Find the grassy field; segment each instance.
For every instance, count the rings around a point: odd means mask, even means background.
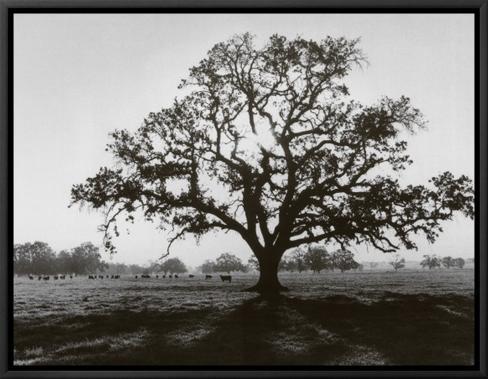
[[[234,276],[232,284],[220,282],[216,277],[206,282],[200,274],[194,278],[164,279],[136,279],[127,276],[117,280],[90,280],[82,278],[43,282],[16,277],[14,287],[14,360],[16,365],[95,365],[99,364],[136,365],[275,364],[298,365],[469,365],[473,364],[474,332],[473,270],[453,270],[382,272],[365,271],[356,273],[284,274],[280,279],[291,291],[276,299],[263,299],[256,294],[240,291],[257,281],[255,276]]]

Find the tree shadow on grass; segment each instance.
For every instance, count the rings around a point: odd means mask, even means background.
[[[14,332],[17,360],[30,364],[151,365],[398,365],[472,365],[474,344],[474,307],[472,298],[453,295],[435,296],[386,293],[381,299],[368,303],[344,295],[311,300],[282,296],[271,298],[257,297],[246,301],[230,311],[220,311],[216,308],[188,310],[183,312],[123,311],[87,316],[78,316],[50,324],[15,325]]]
[[[271,299],[259,297],[247,301],[219,322],[214,331],[193,347],[194,353],[206,350],[201,359],[234,364],[343,365],[473,365],[474,333],[474,307],[472,298],[452,295],[439,296],[386,294],[380,301],[367,303],[345,296],[333,296],[320,300],[307,300],[282,296]]]

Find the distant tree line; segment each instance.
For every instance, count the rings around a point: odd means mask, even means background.
[[[452,258],[451,256],[447,256],[442,258],[438,256],[434,255],[423,255],[424,259],[419,264],[424,268],[432,269],[439,268],[442,266],[447,269],[453,268],[457,268],[462,269],[466,262],[463,258]]]
[[[280,261],[278,271],[299,272],[310,271],[318,273],[324,270],[333,270],[337,269],[343,272],[350,270],[362,270],[362,265],[355,261],[353,253],[345,249],[340,249],[330,253],[322,246],[311,246],[304,248],[298,248],[294,250]],[[251,270],[259,271],[260,269],[258,260],[253,255],[248,261],[246,266],[240,258],[230,253],[223,253],[215,261],[211,260],[207,260],[197,269],[202,273],[207,274],[219,272],[224,272],[228,273],[235,272],[247,272]]]
[[[102,260],[98,248],[90,242],[86,242],[76,247],[69,250],[63,250],[57,253],[45,242],[37,241],[32,243],[14,244],[14,273],[18,275],[23,275],[34,274],[38,275],[45,274],[49,275],[54,274],[72,274],[79,275],[97,272],[102,272],[110,266],[106,262]]]

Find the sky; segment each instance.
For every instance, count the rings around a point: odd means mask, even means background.
[[[190,67],[198,63],[215,43],[226,40],[238,33],[252,32],[259,47],[275,32],[291,38],[298,36],[318,40],[330,35],[334,37],[361,38],[360,45],[370,63],[362,69],[355,69],[347,80],[353,98],[369,105],[386,95],[392,97],[409,96],[428,121],[428,129],[408,138],[410,155],[415,163],[399,178],[403,183],[421,184],[447,169],[457,175],[465,174],[474,179],[474,15],[465,14],[145,14],[15,14],[14,19],[14,243],[39,240],[47,242],[57,251],[74,247],[87,240],[101,246],[102,234],[96,230],[103,219],[102,213],[76,206],[69,208],[71,186],[95,174],[100,166],[111,165],[112,159],[104,149],[109,140],[108,133],[115,129],[137,130],[146,115],[169,105],[178,93],[177,86]],[[114,256],[103,255],[108,261],[143,264],[159,258],[166,248],[168,235],[156,229],[154,225],[139,221],[114,241],[119,252]],[[420,260],[423,254],[432,254],[470,257],[474,255],[474,222],[458,215],[454,221],[444,224],[444,232],[434,245],[418,238],[419,251],[399,251],[407,260]],[[191,238],[175,243],[171,253],[193,267],[224,252],[231,252],[246,260],[252,252],[237,234],[211,233],[202,239],[199,245]],[[353,248],[359,261],[378,261],[388,259],[383,253],[361,246]]]

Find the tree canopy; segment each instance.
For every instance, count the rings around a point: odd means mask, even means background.
[[[235,271],[239,271],[243,272],[247,271],[246,266],[242,263],[241,259],[234,255],[229,253],[223,253],[216,259],[214,267],[214,272],[225,272],[229,273]]]
[[[135,212],[142,212],[146,220],[155,221],[164,228],[170,225],[175,231],[169,241],[168,251],[173,242],[187,234],[199,237],[212,230],[232,231],[243,238],[260,262],[261,277],[256,290],[281,289],[276,274],[279,261],[286,250],[310,243],[339,244],[343,249],[352,244],[368,244],[384,252],[394,252],[401,248],[416,249],[413,235],[424,234],[428,241],[434,242],[442,230],[441,221],[450,220],[456,211],[472,218],[474,213],[472,181],[466,176],[455,177],[448,171],[433,177],[428,184],[402,186],[395,175],[413,163],[407,153],[407,142],[402,139],[405,131],[414,133],[426,124],[421,113],[404,95],[397,99],[386,97],[369,106],[353,101],[343,80],[352,69],[366,62],[357,40],[328,37],[319,41],[273,35],[263,47],[257,47],[251,35],[246,33],[215,45],[201,61],[189,70],[189,76],[180,83],[185,94],[158,112],[150,113],[136,131],[115,130],[107,147],[117,162],[112,168],[102,167],[97,174],[72,188],[72,202],[86,204],[105,211],[106,218],[102,227],[106,249],[115,251],[111,235],[118,235],[117,222],[120,217],[133,222]]]
[[[178,258],[170,258],[165,261],[161,264],[160,268],[164,273],[168,273],[168,272],[172,274],[174,273],[178,274],[179,273],[183,273],[187,272],[187,269],[184,263]]]

